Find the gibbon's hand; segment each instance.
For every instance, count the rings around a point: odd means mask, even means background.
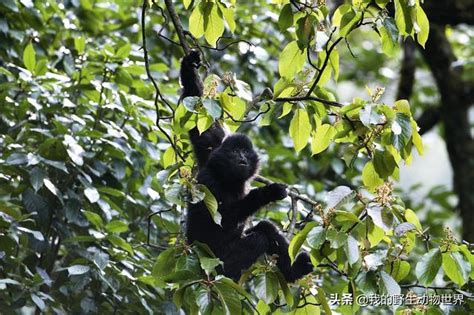
[[[266,187],[268,196],[271,201],[276,201],[281,200],[287,197],[288,195],[287,189],[287,185],[279,183],[273,183],[267,186]]]

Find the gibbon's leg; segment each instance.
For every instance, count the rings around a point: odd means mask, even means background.
[[[243,270],[248,269],[257,259],[268,251],[269,242],[267,238],[263,233],[256,231],[245,236],[234,242],[231,246],[231,252],[222,259],[224,263],[223,269],[224,269],[223,274],[235,280],[239,279]]]
[[[309,255],[305,252],[300,253],[296,258],[292,266],[288,251],[289,243],[285,236],[280,233],[279,229],[274,224],[267,220],[263,220],[254,227],[246,231],[246,234],[258,232],[265,234],[269,241],[268,254],[274,254],[278,255],[277,266],[280,270],[288,282],[293,282],[296,280],[313,271],[313,267]]]

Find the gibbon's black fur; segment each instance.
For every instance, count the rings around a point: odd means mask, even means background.
[[[247,192],[247,187],[253,176],[257,173],[259,160],[251,141],[248,137],[242,134],[234,134],[226,137],[222,126],[217,123],[200,135],[196,128],[190,131],[190,138],[198,163],[198,182],[206,186],[213,194],[218,202],[218,210],[222,217],[221,226],[217,225],[213,220],[204,202],[189,204],[188,208],[186,230],[187,242],[197,241],[207,244],[212,250],[224,263],[221,273],[236,280],[241,276],[242,270],[248,269],[263,254],[278,255],[277,266],[288,281],[292,282],[311,272],[313,268],[308,254],[304,251],[298,255],[293,265],[291,265],[288,250],[288,241],[274,224],[264,219],[250,229],[244,230],[247,219],[262,207],[274,201],[281,200],[287,196],[286,185],[276,183]],[[201,96],[203,86],[197,70],[200,60],[199,52],[194,51],[182,59],[180,76],[183,87],[182,98],[189,96]]]
[[[180,76],[182,91],[180,101],[186,97],[191,96],[202,96],[204,87],[202,80],[198,72],[198,69],[201,65],[201,56],[199,51],[193,50],[181,60]],[[211,151],[221,144],[225,136],[225,132],[221,126],[217,123],[214,123],[207,131],[200,135],[197,128],[193,128],[190,132],[190,139],[194,148],[199,148],[199,150],[194,150],[197,161],[198,168],[202,167],[208,159]]]

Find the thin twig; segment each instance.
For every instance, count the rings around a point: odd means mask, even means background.
[[[457,291],[458,289],[454,287],[449,287],[431,286],[426,286],[416,283],[414,284],[400,285],[401,288],[421,288],[437,290],[448,290]]]
[[[298,200],[297,198],[290,196],[291,200],[291,220],[287,231],[287,235],[291,237],[293,234],[294,229],[296,224],[296,220],[298,211],[298,203],[297,205]]]
[[[328,100],[313,96],[307,95],[306,96],[286,97],[279,97],[275,99],[274,100],[274,101],[279,102],[293,102],[309,100],[310,101],[316,101],[328,106],[343,107],[344,105],[338,102]]]

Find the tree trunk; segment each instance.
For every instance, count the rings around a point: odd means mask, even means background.
[[[425,49],[421,51],[435,79],[441,98],[440,114],[444,127],[445,139],[454,175],[453,181],[454,189],[459,199],[458,209],[462,217],[463,223],[463,238],[470,242],[474,242],[474,193],[472,188],[474,184],[474,143],[470,131],[470,125],[468,117],[468,109],[472,102],[470,98],[471,90],[471,84],[462,80],[461,73],[462,68],[455,68],[453,64],[456,58],[446,37],[444,26],[431,24],[430,35]]]

